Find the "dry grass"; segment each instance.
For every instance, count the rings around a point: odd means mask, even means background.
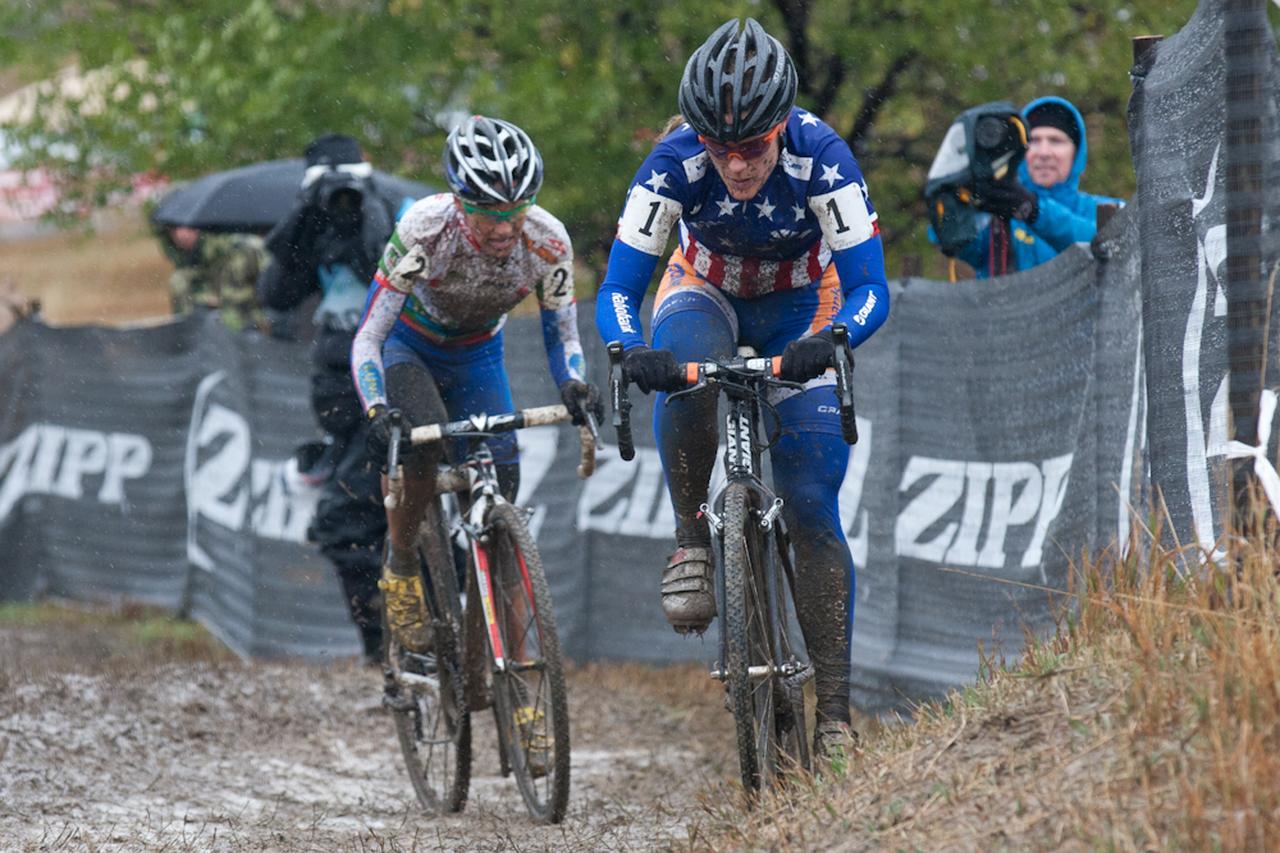
[[[52,671],[99,672],[105,669],[115,674],[137,674],[155,666],[157,662],[188,663],[229,663],[237,659],[197,622],[176,617],[160,609],[129,603],[116,608],[61,602],[22,603],[9,602],[0,605],[0,687],[8,677],[18,680]],[[24,641],[25,631],[43,638],[37,647]]]
[[[0,236],[0,287],[12,283],[23,296],[40,300],[43,320],[53,325],[120,324],[169,316],[168,281],[172,268],[146,224],[143,212],[133,209],[103,212],[97,219],[93,231],[70,230],[27,236]],[[583,264],[576,264],[575,273],[579,298],[594,291],[593,276]],[[538,302],[532,294],[513,309],[512,316],[537,316]]]
[[[1084,563],[1082,591],[1072,593],[1055,638],[1030,645],[1023,659],[1014,666],[989,666],[981,683],[919,708],[912,723],[887,727],[865,739],[865,750],[850,766],[796,785],[790,795],[770,798],[749,814],[735,807],[706,804],[712,834],[691,839],[692,849],[946,849],[1259,850],[1280,848],[1280,607],[1274,573],[1280,561],[1275,520],[1258,516],[1245,537],[1223,538],[1226,560],[1217,568],[1200,569],[1199,554],[1160,545],[1160,530],[1138,531],[1122,559],[1111,553]]]
[[[168,278],[172,268],[145,224],[143,213],[136,209],[109,212],[100,217],[93,231],[71,230],[12,239],[0,239],[0,281],[12,281],[20,292],[41,302],[43,320],[55,325],[126,322],[166,316],[169,312]]]

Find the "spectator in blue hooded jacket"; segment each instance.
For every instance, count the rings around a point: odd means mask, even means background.
[[[975,190],[974,205],[980,210],[1010,219],[1011,270],[1025,270],[1050,260],[1073,244],[1091,241],[1096,233],[1096,210],[1100,203],[1123,204],[1119,199],[1085,193],[1079,189],[1079,181],[1087,163],[1087,142],[1083,118],[1073,104],[1063,98],[1050,96],[1033,100],[1021,112],[1028,130],[1029,148],[1025,160],[1019,167],[1017,180],[1004,182],[980,195]],[[973,267],[978,278],[986,278],[991,274],[990,254],[991,238],[989,221],[980,228],[978,237],[956,255]]]

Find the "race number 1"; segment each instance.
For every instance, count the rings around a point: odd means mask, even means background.
[[[839,250],[858,245],[874,236],[876,214],[870,211],[861,186],[858,182],[853,182],[830,193],[810,197],[809,204],[818,219],[824,235],[832,250]]]
[[[637,184],[631,190],[619,224],[618,237],[622,242],[640,251],[654,255],[660,254],[664,248],[672,227],[680,215],[682,207],[678,201],[655,193],[644,186]]]

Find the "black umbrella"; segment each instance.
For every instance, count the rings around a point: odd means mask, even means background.
[[[154,221],[163,225],[186,226],[215,231],[264,231],[271,228],[293,209],[305,171],[305,162],[301,158],[268,161],[206,175],[167,194],[159,203],[152,215]],[[395,208],[406,198],[417,200],[436,191],[419,183],[374,170],[372,180],[376,193]]]

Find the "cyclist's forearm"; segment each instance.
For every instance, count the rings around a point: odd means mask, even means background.
[[[542,307],[540,311],[541,326],[550,372],[557,386],[571,380],[585,381],[585,364],[583,352],[577,329],[577,307],[575,301],[555,308]]]
[[[642,252],[615,239],[610,255],[606,277],[597,295],[596,308],[597,327],[604,342],[620,341],[626,349],[646,343],[640,321],[640,306],[658,260],[657,256]]]
[[[372,284],[362,320],[353,341],[351,356],[352,377],[363,408],[366,412],[375,405],[387,403],[384,372],[382,360],[382,347],[395,323],[408,295],[382,282],[378,277]]]
[[[844,323],[848,328],[850,345],[856,347],[871,336],[887,318],[890,302],[884,264],[883,248],[879,235],[854,247],[832,253],[844,298],[842,306],[834,321]]]

